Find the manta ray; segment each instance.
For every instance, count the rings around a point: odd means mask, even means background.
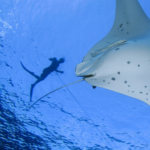
[[[110,32],[99,42],[92,47],[84,58],[82,63],[78,64],[76,68],[76,75],[78,76],[85,77],[85,81],[94,86],[101,87],[107,89],[127,95],[141,100],[150,105],[150,21],[144,12],[137,0],[116,0],[116,14],[114,23],[112,28]],[[91,76],[87,78],[86,76]]]
[[[100,41],[93,46],[84,57],[82,63],[78,64],[75,71],[77,77],[83,77],[83,79],[76,82],[79,82],[83,80],[90,84],[94,87],[100,87],[120,93],[124,94],[131,97],[138,99],[150,105],[150,21],[137,0],[116,0],[116,11],[115,20],[112,28],[108,34]],[[45,95],[36,101],[30,108],[39,100],[45,96],[61,88],[61,87]],[[65,85],[67,86],[71,84]]]

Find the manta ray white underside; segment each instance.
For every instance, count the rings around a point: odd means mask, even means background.
[[[78,64],[76,68],[76,75],[78,76],[85,77],[85,80],[87,82],[92,85],[108,89],[114,91],[136,98],[145,102],[150,105],[150,21],[144,12],[137,0],[116,0],[116,14],[114,24],[110,32],[99,42],[92,47],[84,58],[82,63]]]

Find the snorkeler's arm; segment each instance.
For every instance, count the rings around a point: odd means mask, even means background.
[[[54,58],[49,58],[50,61],[52,61],[56,60],[55,56]]]
[[[61,73],[65,73],[63,71],[56,70],[54,71]]]

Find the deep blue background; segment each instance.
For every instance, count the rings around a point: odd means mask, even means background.
[[[20,63],[21,60],[25,67],[39,76],[43,69],[49,66],[51,63],[48,59],[54,57],[58,59],[64,57],[65,61],[58,69],[65,72],[61,74],[55,72],[51,73],[45,80],[37,84],[33,92],[33,102],[48,92],[63,85],[81,79],[75,76],[75,68],[78,63],[82,62],[82,59],[93,45],[102,39],[110,30],[113,24],[115,15],[115,0],[48,0],[1,0],[0,3],[0,111],[0,141],[0,147],[4,149],[31,149],[74,150],[106,150],[110,149],[121,150],[146,150],[150,149],[150,107],[141,101],[124,95],[100,88],[92,89],[91,85],[85,82],[81,82],[55,92],[45,98],[37,104],[29,111],[25,111],[32,103],[29,102],[30,86],[37,80],[23,69]],[[150,3],[148,0],[138,0],[150,19],[150,13],[149,9]]]

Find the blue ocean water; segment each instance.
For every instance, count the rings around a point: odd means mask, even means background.
[[[69,83],[82,79],[75,76],[75,66],[80,63],[87,52],[92,46],[103,38],[110,30],[113,24],[115,15],[115,0],[70,0],[16,0],[1,0],[0,3],[0,149],[9,150],[89,150],[150,150],[150,107],[141,101],[115,92],[100,88],[93,89],[91,85],[83,81],[59,90],[45,97],[35,105],[27,112],[28,107],[39,98],[50,91]],[[146,0],[145,1],[139,0],[141,5],[150,19],[150,13],[149,8],[150,2]],[[30,98],[33,85],[32,102]],[[64,62],[59,61],[63,58]]]

